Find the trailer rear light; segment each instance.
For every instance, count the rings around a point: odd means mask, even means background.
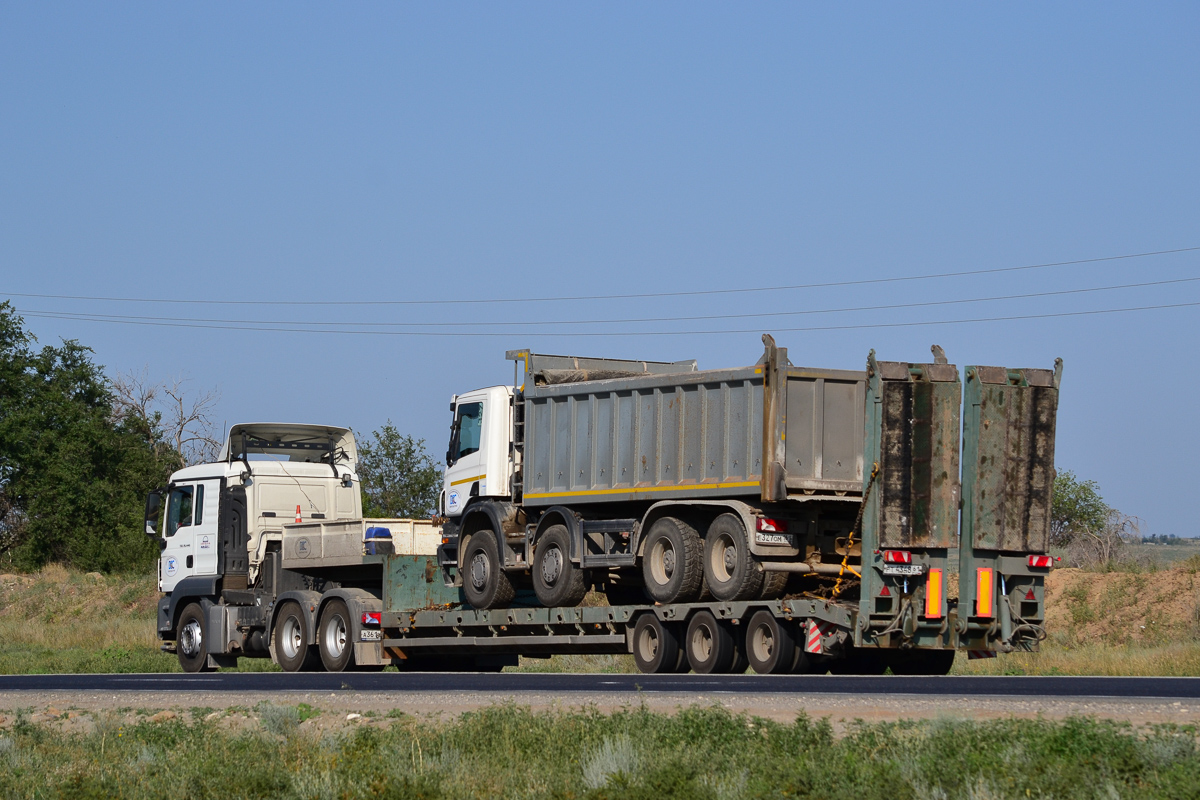
[[[909,551],[893,550],[888,550],[883,553],[885,563],[912,564],[912,553]]]
[[[788,524],[786,520],[780,520],[764,517],[758,517],[756,523],[756,531],[763,532],[788,533]]]
[[[939,568],[930,570],[926,582],[925,607],[925,617],[929,619],[940,619],[942,616],[943,570]]]
[[[1052,557],[1048,555],[1029,555],[1027,559],[1028,566],[1032,568],[1049,568],[1052,564]]]
[[[993,614],[993,568],[977,568],[976,597],[976,617],[991,618]]]
[[[887,585],[885,583],[881,588],[879,595],[881,597],[890,597],[891,595],[890,591]]]
[[[362,625],[381,625],[381,612],[364,612],[362,615]]]

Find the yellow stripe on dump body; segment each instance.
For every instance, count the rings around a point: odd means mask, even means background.
[[[482,480],[486,478],[486,474],[466,478],[451,482],[450,486],[456,486],[461,484],[473,482],[478,480]]]
[[[570,491],[543,493],[527,493],[523,496],[528,499],[582,496],[593,496],[611,494],[627,494],[634,493],[679,490],[737,488],[756,487],[760,485],[760,481],[752,481],[748,482],[736,482],[713,484],[691,484],[645,487]]]

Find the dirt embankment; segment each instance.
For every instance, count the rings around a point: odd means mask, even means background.
[[[1150,572],[1089,572],[1072,568],[1055,570],[1048,577],[1046,583],[1046,626],[1052,638],[1063,644],[1103,644],[1113,646],[1133,644],[1151,646],[1184,640],[1189,641],[1200,639],[1200,568],[1188,565]]]

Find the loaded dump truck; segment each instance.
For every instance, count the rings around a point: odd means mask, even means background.
[[[288,425],[234,426],[219,463],[185,469],[147,503],[147,532],[163,539],[159,635],[191,671],[233,664],[239,656],[271,656],[286,669],[412,668],[497,669],[521,656],[629,652],[645,672],[817,671],[936,674],[947,672],[958,649],[981,655],[1039,646],[1042,626],[1060,360],[1052,370],[968,366],[962,374],[935,349],[934,363],[879,362],[872,351],[865,371],[796,368],[767,335],[764,355],[749,368],[699,371],[694,361],[668,363],[507,353],[516,365],[514,383],[455,395],[438,527],[410,521],[390,523],[424,531],[401,542],[385,522],[361,520],[353,437],[347,429]],[[204,494],[219,498],[204,560],[196,543],[208,518],[196,509]],[[188,559],[175,538],[192,511]],[[579,606],[592,587],[607,595],[608,606]]]

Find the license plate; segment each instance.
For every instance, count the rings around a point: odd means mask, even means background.
[[[925,569],[924,565],[904,564],[900,565],[892,564],[885,564],[882,569],[883,575],[896,576],[919,576],[923,574]]]
[[[382,631],[374,629],[361,629],[360,640],[363,641],[382,641]]]

